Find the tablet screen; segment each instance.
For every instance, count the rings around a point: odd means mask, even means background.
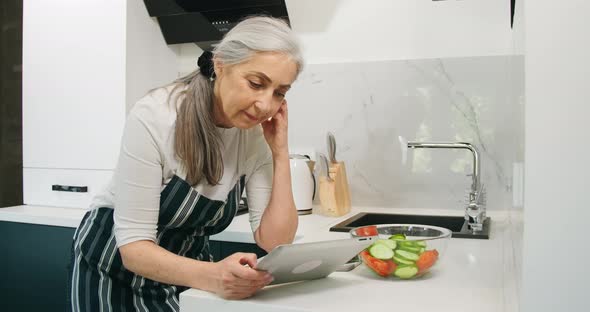
[[[257,269],[267,271],[273,275],[274,279],[273,284],[277,284],[296,281],[314,279],[326,277],[346,263],[364,249],[373,243],[375,237],[361,237],[355,238],[307,243],[281,245],[272,250],[269,254],[258,260]]]

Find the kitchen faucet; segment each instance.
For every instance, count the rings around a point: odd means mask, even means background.
[[[485,189],[480,180],[480,160],[479,153],[476,147],[469,143],[459,142],[407,142],[407,148],[433,148],[456,149],[466,149],[471,151],[473,155],[473,159],[472,182],[467,205],[465,209],[465,218],[471,231],[476,232],[482,231],[485,219],[486,219],[486,206]],[[400,136],[400,141],[404,140]]]

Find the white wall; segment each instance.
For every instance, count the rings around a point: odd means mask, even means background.
[[[184,75],[189,73],[197,69],[197,60],[203,51],[203,50],[199,48],[196,44],[178,44],[178,48],[179,54],[178,52],[177,66],[179,75]]]
[[[339,156],[347,162],[354,205],[387,205],[456,208],[459,215],[469,180],[463,173],[471,162],[457,160],[469,154],[436,152],[428,166],[434,166],[430,173],[422,176],[411,173],[400,165],[397,140],[390,140],[400,134],[410,139],[418,138],[413,130],[424,120],[423,126],[434,128],[432,136],[419,138],[436,140],[468,140],[482,148],[484,178],[488,191],[488,208],[492,210],[508,209],[511,203],[512,175],[512,162],[522,163],[523,121],[522,103],[523,83],[523,67],[522,56],[515,57],[514,43],[521,37],[513,33],[510,27],[510,1],[487,0],[449,1],[413,0],[370,0],[366,1],[328,0],[286,0],[293,29],[302,40],[307,66],[288,96],[290,107],[290,147],[292,152],[313,150],[324,151],[325,132],[329,130],[335,133],[344,151]],[[194,44],[179,45],[179,73],[184,74],[196,69],[196,60],[202,51]],[[456,113],[458,107],[474,114],[466,117]],[[427,154],[433,151],[419,151],[409,156]],[[366,152],[366,144],[372,145],[371,153]],[[375,164],[388,163],[386,170]],[[451,164],[462,163],[461,170]]]
[[[176,64],[179,52],[178,47],[166,45],[156,19],[150,17],[143,1],[127,1],[126,14],[126,78],[125,99],[127,110],[149,90],[161,85],[167,84],[176,78],[178,74],[177,70],[170,64]]]
[[[514,162],[522,163],[524,138],[522,100],[524,73],[523,56],[483,56],[481,57],[336,63],[328,64],[309,64],[287,95],[289,106],[289,146],[292,153],[311,150],[326,153],[325,135],[328,130],[335,134],[338,143],[337,158],[346,163],[353,205],[365,206],[446,208],[455,210],[457,215],[464,214],[466,192],[471,184],[472,158],[470,152],[421,149],[408,151],[406,164],[402,165],[402,153],[397,137],[401,135],[408,140],[431,141],[469,141],[480,149],[482,183],[486,186],[488,210],[507,210],[512,205],[512,170]]]
[[[512,34],[510,26],[510,0],[450,0],[444,1],[416,0],[288,0],[286,2],[292,27],[302,41],[306,63],[311,64],[435,58],[505,55],[513,55]],[[186,73],[196,68],[195,61],[202,51],[193,44],[181,44],[180,48],[179,69],[180,73]]]
[[[518,148],[506,152],[511,152],[515,160],[513,165],[512,180],[512,206],[509,212],[509,227],[507,232],[511,240],[505,242],[511,246],[506,249],[512,251],[511,255],[505,258],[504,294],[507,305],[513,305],[513,311],[517,311],[522,297],[522,266],[523,244],[523,232],[524,224],[523,220],[524,182],[524,139],[518,141]],[[522,117],[517,127],[514,128],[515,133],[518,133],[518,137],[524,137],[524,116],[525,112],[524,85],[525,81],[524,64],[524,10],[523,6],[524,0],[517,0],[516,2],[513,31],[513,54],[511,63],[510,84],[512,88],[510,99],[514,110],[512,114],[516,114]]]
[[[524,25],[525,21],[524,16],[524,4],[525,0],[516,0],[515,7],[514,21],[513,24],[512,37],[513,53],[517,55],[524,55],[524,48],[525,36]]]
[[[590,278],[590,249],[587,244],[590,221],[590,208],[588,196],[588,177],[590,173],[590,135],[588,90],[590,69],[590,37],[588,33],[590,17],[590,2],[583,0],[557,1],[545,0],[527,0],[525,4],[525,71],[526,75],[525,156],[525,190],[523,288],[522,311],[588,311],[588,282]]]
[[[300,34],[305,48],[306,61],[313,63],[353,62],[358,61],[455,57],[512,54],[510,22],[510,2],[495,0],[442,1],[420,0],[366,0],[362,1],[342,0],[287,0],[287,5],[293,29]]]

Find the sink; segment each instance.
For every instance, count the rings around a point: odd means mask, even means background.
[[[484,222],[482,231],[475,231],[470,230],[463,216],[443,216],[421,215],[393,214],[385,213],[359,213],[351,217],[330,228],[330,231],[337,232],[348,232],[352,229],[359,226],[382,224],[419,224],[443,227],[452,231],[452,238],[489,239],[490,225],[491,221],[488,216]]]

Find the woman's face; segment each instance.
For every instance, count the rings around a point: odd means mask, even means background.
[[[215,96],[214,107],[214,116],[216,125],[226,127],[236,127],[242,129],[248,129],[275,115],[285,100],[285,95],[296,78],[297,72],[297,65],[287,54],[274,52],[258,52],[246,62],[230,66],[225,66],[215,60],[215,67],[216,79],[214,92]]]

